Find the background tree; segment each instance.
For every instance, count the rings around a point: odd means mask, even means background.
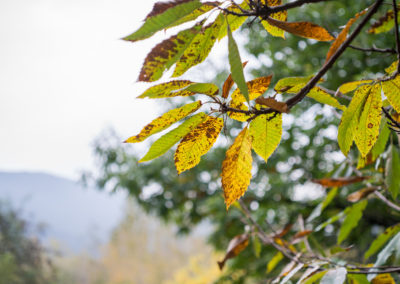
[[[229,34],[228,25],[233,30],[249,18],[241,30],[249,37],[245,48],[263,65],[251,71],[255,78],[275,73],[271,81],[264,84],[274,86],[281,78],[316,75],[303,81],[299,78],[280,89],[275,99],[273,91],[268,91],[269,102],[280,100],[280,105],[262,104],[245,112],[240,103],[233,106],[229,101],[215,101],[220,107],[215,111],[235,117],[232,113],[248,115],[251,121],[265,113],[275,113],[273,120],[283,112],[283,100],[290,109],[289,114],[283,114],[282,137],[279,146],[267,163],[261,158],[254,158],[251,183],[239,206],[235,203],[227,213],[224,209],[220,188],[221,162],[224,158],[227,145],[231,144],[243,126],[236,121],[225,119],[225,137],[196,167],[177,176],[172,164],[172,155],[168,153],[149,164],[140,164],[120,146],[100,144],[95,148],[102,165],[98,184],[105,187],[111,180],[114,187],[128,190],[146,210],[156,212],[162,218],[176,222],[183,233],[206,218],[214,223],[216,228],[209,240],[218,249],[225,249],[230,239],[246,232],[255,250],[246,249],[228,264],[233,273],[220,280],[242,283],[277,277],[284,281],[284,267],[298,278],[310,267],[316,280],[328,281],[331,274],[341,277],[347,273],[349,280],[364,283],[371,272],[397,272],[397,267],[372,270],[363,264],[365,251],[369,248],[366,259],[373,261],[379,249],[383,249],[377,261],[381,266],[392,253],[397,243],[398,219],[397,192],[400,186],[392,169],[398,168],[397,138],[382,121],[378,143],[375,138],[370,144],[379,145],[368,153],[357,143],[359,150],[353,147],[346,159],[341,153],[349,150],[339,148],[336,135],[337,127],[342,118],[340,112],[351,106],[348,101],[363,94],[362,89],[372,85],[363,85],[353,94],[358,85],[368,83],[377,87],[397,81],[396,62],[385,77],[385,70],[396,58],[397,37],[390,33],[376,33],[376,28],[395,25],[394,17],[386,16],[396,14],[396,5],[381,5],[382,1],[347,3],[336,1],[296,1],[281,5],[280,1],[244,1],[239,8],[235,3],[218,6],[227,19],[222,19],[218,37]],[[337,32],[334,37],[324,36],[341,46],[330,56],[331,62],[325,63],[330,44],[309,39],[288,35],[285,40],[271,35],[280,35],[282,28],[298,34],[313,33],[314,29],[303,29],[285,24],[284,7],[288,8],[290,22],[305,21],[318,23],[328,30]],[[156,4],[152,13],[147,16],[147,23],[185,5],[194,5],[185,20],[196,18],[201,13],[214,9],[221,3],[207,2],[199,5],[197,1],[177,1],[166,4]],[[141,95],[141,97],[166,97],[206,93],[213,101],[215,90],[213,85],[187,85],[169,90],[170,85],[159,85]],[[252,97],[251,86],[244,84],[233,37],[229,38],[230,61],[232,76],[238,87],[237,93]],[[164,53],[153,54],[154,50],[167,52],[172,37],[155,48],[146,60],[139,79],[153,82],[163,71],[149,72],[153,66],[148,62]],[[341,110],[326,106],[327,101],[315,95],[310,98],[304,97],[323,76],[323,97]],[[191,51],[191,43],[183,48],[183,56],[176,58],[176,76],[192,63],[185,56],[185,49]],[[355,88],[346,95],[339,85],[361,79],[374,79],[375,81],[355,83]],[[383,15],[369,34],[359,32],[373,16],[378,18]],[[356,22],[346,40],[346,29],[340,36],[338,27],[346,24],[353,16]],[[384,104],[388,111],[397,107],[394,97],[386,92],[388,99]],[[372,254],[371,243],[385,229],[389,230],[388,238],[378,237],[377,248]],[[127,142],[138,142],[156,127],[152,126]],[[204,36],[209,32],[209,38],[213,38],[210,29],[195,26],[193,32]],[[132,41],[143,38],[143,29],[129,36],[125,38]],[[311,183],[311,179],[324,179],[317,181],[332,189],[325,191]],[[187,40],[194,43],[193,49],[207,45],[195,38]],[[283,7],[280,14],[270,14],[277,7]],[[356,15],[370,5],[374,5],[362,15]],[[393,266],[398,262],[395,256],[389,259]],[[278,32],[271,31],[271,23],[275,23]],[[265,20],[260,25],[256,17],[261,17]],[[278,22],[271,20],[268,16],[282,20]],[[175,25],[160,21],[166,27]],[[301,5],[307,2],[324,2],[305,5]],[[210,26],[217,25],[218,17]],[[387,147],[388,136],[392,146]],[[235,101],[234,92],[229,99]],[[361,163],[371,163],[365,167]]]

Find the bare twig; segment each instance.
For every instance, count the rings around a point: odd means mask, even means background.
[[[387,205],[393,209],[400,212],[400,207],[389,200],[381,193],[379,191],[375,191],[374,194]]]
[[[361,51],[366,52],[371,52],[386,53],[395,54],[398,52],[395,49],[389,48],[384,49],[380,48],[378,48],[374,46],[370,48],[365,48],[352,45],[349,45],[350,48]]]

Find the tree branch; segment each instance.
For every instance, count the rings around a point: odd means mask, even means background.
[[[352,45],[349,45],[349,47],[355,50],[357,50],[365,52],[371,52],[386,53],[395,54],[398,52],[394,49],[388,48],[384,49],[378,48],[374,46],[371,48],[365,48]]]
[[[290,99],[286,102],[289,108],[291,108],[302,100],[307,94],[317,83],[334,64],[336,61],[342,54],[350,44],[357,36],[361,31],[363,27],[367,24],[370,18],[374,15],[381,4],[382,4],[383,0],[377,0],[370,10],[363,19],[362,21],[356,28],[353,32],[331,57],[329,60],[318,72],[307,84],[304,88],[301,89],[297,95]]]

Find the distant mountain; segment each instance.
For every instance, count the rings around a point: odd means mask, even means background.
[[[75,252],[92,250],[95,242],[102,243],[106,241],[112,229],[116,226],[123,216],[125,200],[125,194],[111,194],[93,189],[84,188],[76,182],[44,173],[16,173],[0,172],[0,199],[9,202],[13,208],[20,209],[24,218],[35,224],[43,223],[46,230],[42,239],[45,243],[55,240],[64,246]]]

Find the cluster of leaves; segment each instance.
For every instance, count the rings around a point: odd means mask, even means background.
[[[152,82],[161,78],[165,70],[176,64],[173,77],[181,76],[188,69],[204,60],[217,40],[227,35],[231,74],[225,82],[220,93],[218,86],[208,83],[197,83],[187,80],[175,80],[150,87],[139,98],[163,98],[201,94],[206,95],[207,102],[198,101],[172,110],[149,123],[139,134],[126,140],[132,143],[139,142],[189,116],[207,103],[216,103],[218,108],[196,114],[188,118],[180,125],[157,140],[141,161],[148,161],[158,157],[180,141],[174,156],[176,170],[181,173],[199,164],[201,157],[211,149],[228,118],[246,123],[226,153],[222,166],[222,185],[227,208],[243,195],[251,182],[252,149],[266,162],[282,140],[282,114],[293,112],[292,108],[307,96],[320,104],[332,106],[343,112],[338,130],[338,143],[341,151],[347,156],[354,140],[357,147],[359,157],[357,167],[345,166],[330,174],[340,174],[347,167],[346,177],[327,177],[314,181],[326,187],[334,187],[323,202],[319,204],[306,220],[307,230],[299,228],[287,241],[282,238],[287,234],[269,236],[257,227],[257,221],[247,225],[252,227],[252,234],[235,238],[238,247],[231,245],[225,260],[237,255],[248,243],[247,239],[251,235],[265,245],[274,244],[279,254],[270,261],[276,265],[284,257],[292,260],[278,278],[284,283],[304,268],[308,268],[300,279],[306,283],[312,283],[322,278],[324,284],[335,279],[341,283],[347,278],[356,283],[363,283],[368,280],[362,274],[369,274],[368,281],[382,282],[381,277],[374,274],[386,275],[381,267],[398,246],[396,225],[388,228],[393,234],[386,238],[378,237],[367,252],[366,258],[381,250],[373,269],[367,266],[349,264],[341,265],[323,257],[318,257],[312,253],[307,241],[310,234],[320,232],[335,222],[344,218],[337,239],[338,246],[349,237],[351,231],[355,229],[370,201],[365,198],[374,194],[397,211],[399,207],[383,195],[387,190],[396,202],[400,182],[397,173],[400,164],[396,138],[386,125],[386,119],[382,114],[382,107],[386,108],[389,119],[396,121],[396,112],[400,112],[398,95],[400,91],[397,60],[388,68],[384,76],[344,83],[333,92],[317,84],[323,83],[322,77],[351,42],[382,2],[378,1],[368,10],[363,10],[351,18],[336,38],[321,27],[309,22],[286,22],[287,11],[280,1],[245,1],[241,4],[212,2],[188,1],[183,0],[156,4],[141,28],[124,39],[134,41],[152,36],[155,32],[185,23],[216,11],[221,11],[210,24],[204,25],[210,18],[202,19],[191,28],[182,31],[154,47],[146,59],[139,77],[140,81]],[[325,64],[316,74],[309,77],[289,77],[281,79],[274,85],[274,96],[262,97],[271,83],[272,76],[263,76],[246,82],[241,59],[232,31],[240,27],[248,16],[260,16],[262,25],[272,36],[283,37],[285,31],[295,35],[321,41],[333,41],[325,59]],[[314,228],[311,224],[334,199],[338,191],[337,187],[342,187],[360,183],[364,187],[348,196],[348,200],[355,203]],[[348,36],[351,26],[363,15],[363,20],[352,34]],[[313,256],[312,261],[303,260],[304,250]],[[305,246],[300,250],[293,245],[298,243],[299,238]],[[283,97],[293,94],[286,102],[278,100],[276,96]],[[370,29],[384,25],[386,21],[380,21]],[[238,88],[230,94],[230,90],[235,82]],[[294,1],[301,5],[306,1]],[[351,101],[346,107],[346,99]],[[357,175],[348,177],[352,172]],[[392,236],[391,241],[382,249]],[[271,263],[269,270],[274,269]]]

